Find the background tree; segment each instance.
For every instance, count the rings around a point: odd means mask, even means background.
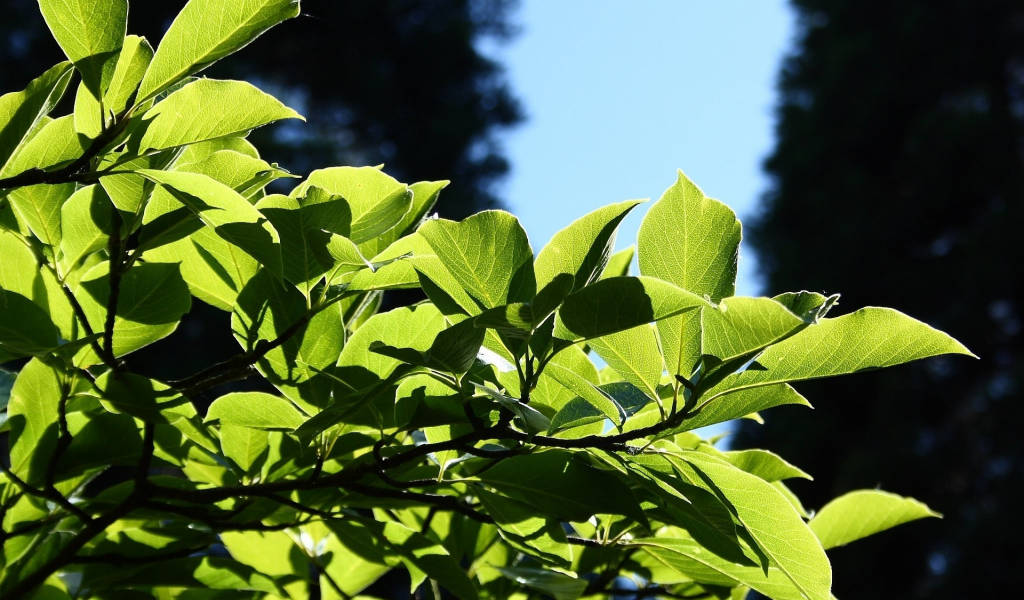
[[[789,408],[770,415],[765,426],[743,426],[738,445],[766,445],[806,468],[817,480],[793,485],[813,507],[820,507],[826,497],[857,487],[878,485],[925,499],[946,516],[944,522],[913,526],[833,555],[836,594],[841,598],[960,598],[977,596],[979,581],[993,598],[1019,587],[1014,575],[1022,553],[1012,533],[1024,530],[1017,504],[1023,496],[1021,417],[1021,279],[1013,262],[1024,255],[1019,229],[1024,205],[1024,167],[1021,156],[1024,109],[1024,6],[1005,0],[924,2],[795,0],[801,30],[796,50],[782,68],[777,148],[766,164],[774,182],[752,235],[771,293],[803,285],[815,290],[845,290],[844,303],[852,307],[874,304],[893,305],[958,336],[984,360],[978,362],[938,360],[845,381],[807,384],[806,395],[818,399],[814,413]]]

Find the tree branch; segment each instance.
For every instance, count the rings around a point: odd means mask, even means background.
[[[8,479],[21,489],[23,493],[53,502],[61,507],[85,523],[91,522],[92,518],[80,508],[72,503],[54,488],[38,489],[31,486],[14,473],[0,460],[0,469]],[[31,530],[31,528],[26,528],[25,531]]]
[[[122,222],[119,211],[115,208],[111,212],[111,232],[108,241],[109,271],[109,290],[103,339],[103,348],[105,359],[110,364],[117,364],[113,349],[113,336],[120,291],[121,279],[124,273],[123,263],[124,245],[120,233]]]
[[[368,496],[397,499],[429,505],[462,514],[481,523],[494,523],[493,519],[488,515],[475,510],[463,504],[456,497],[394,490],[353,483],[345,485],[345,489]]]
[[[294,323],[273,341],[260,340],[252,350],[236,356],[228,360],[214,365],[184,379],[170,382],[171,386],[186,396],[192,396],[214,387],[233,381],[246,378],[252,374],[252,367],[269,352],[279,347],[304,328],[308,323],[312,316],[308,313]]]
[[[178,558],[185,558],[193,554],[207,550],[208,546],[186,548],[170,552],[147,556],[129,556],[115,553],[77,556],[70,562],[73,564],[103,564],[115,566],[143,565]]]
[[[0,189],[10,189],[41,184],[55,184],[88,181],[91,174],[79,172],[94,158],[100,154],[105,147],[112,142],[124,131],[129,119],[124,119],[127,111],[115,117],[115,124],[97,136],[79,158],[62,168],[52,171],[47,171],[35,168],[7,178],[0,179]]]

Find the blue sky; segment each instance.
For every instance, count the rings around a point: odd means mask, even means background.
[[[790,43],[793,30],[792,16],[784,0],[717,0],[703,3],[692,0],[524,0],[515,18],[523,32],[513,42],[492,52],[507,68],[513,89],[522,101],[529,120],[506,137],[505,144],[513,169],[501,192],[510,210],[521,218],[536,252],[558,230],[579,216],[606,204],[632,198],[657,198],[674,180],[679,167],[709,194],[727,203],[742,216],[750,213],[767,184],[760,164],[772,147],[774,87],[779,64]],[[756,264],[749,250],[742,253],[739,294],[757,294]],[[645,206],[641,204],[623,224],[617,245],[621,248],[633,244]]]

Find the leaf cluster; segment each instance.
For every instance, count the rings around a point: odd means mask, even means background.
[[[825,550],[933,513],[915,501],[872,490],[844,495],[812,517],[783,482],[808,475],[767,450],[723,451],[693,430],[785,404],[808,404],[789,384],[890,366],[942,353],[970,353],[950,337],[892,309],[869,308],[829,319],[836,298],[803,291],[765,299],[734,296],[741,224],[724,204],[709,198],[683,174],[647,212],[635,248],[612,254],[617,226],[638,201],[600,208],[569,225],[536,254],[515,216],[490,210],[458,222],[426,217],[447,182],[401,183],[377,168],[336,167],[313,172],[286,195],[265,193],[269,182],[294,176],[262,159],[244,137],[254,128],[299,114],[248,83],[194,77],[300,9],[292,0],[190,0],[157,47],[125,33],[126,0],[104,0],[89,5],[42,0],[43,15],[68,58],[21,91],[0,97],[0,360],[21,366],[0,381],[10,460],[0,480],[3,534],[1,597],[149,598],[266,597],[356,597],[391,569],[407,570],[412,586],[463,598],[695,597],[740,598],[752,589],[774,599],[829,599],[832,574]],[[229,312],[239,354],[178,381],[158,381],[131,370],[131,354],[170,335],[195,299]],[[382,292],[420,287],[429,301],[379,313]],[[226,383],[261,376],[276,392],[222,392]],[[54,118],[49,114],[77,77],[74,113]],[[194,400],[207,393],[216,397],[203,415]],[[635,251],[640,275],[628,275]],[[599,371],[590,353],[609,365]]]

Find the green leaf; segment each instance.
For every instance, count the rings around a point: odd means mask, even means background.
[[[177,90],[158,103],[143,116],[144,133],[139,143],[139,152],[174,148],[207,140],[246,132],[278,120],[292,118],[303,119],[300,115],[274,98],[246,82],[199,79]]]
[[[12,389],[7,411],[10,431],[10,469],[31,485],[41,480],[45,472],[47,464],[56,446],[57,436],[57,407],[63,395],[63,385],[69,376],[56,366],[49,365],[36,358],[29,361],[20,371]]]
[[[438,425],[440,426],[424,427],[422,431],[428,444],[433,444],[446,442],[454,439],[453,427],[450,425]],[[438,482],[442,480],[447,469],[460,455],[459,450],[442,450],[431,453],[432,460],[435,460],[438,466],[438,472],[437,476]]]
[[[0,344],[25,355],[42,355],[56,348],[58,343],[58,332],[46,311],[21,294],[0,289]]]
[[[112,212],[114,208],[110,199],[101,186],[95,184],[80,189],[64,202],[60,212],[62,233],[60,244],[63,255],[62,262],[66,271],[72,269],[90,253],[106,248],[112,225]]]
[[[715,307],[702,310],[703,354],[714,356],[724,362],[761,349],[795,333],[805,326],[805,321],[771,298],[728,297],[724,299]]]
[[[538,378],[537,385],[531,395],[531,404],[537,404],[551,408],[553,414],[579,395],[566,387],[549,374],[546,367]],[[549,364],[556,364],[574,373],[596,387],[601,383],[597,369],[585,352],[576,346],[571,346],[559,352],[551,359]]]
[[[623,407],[609,394],[574,371],[552,360],[547,366],[545,372],[564,387],[570,390],[595,408],[620,428],[626,420],[627,414]]]
[[[281,596],[284,592],[273,579],[256,571],[251,567],[227,558],[205,557],[193,557],[180,559],[168,559],[123,573],[117,580],[120,587],[156,587],[207,588],[217,590],[248,590],[274,594]]]
[[[169,151],[148,156],[139,157],[120,164],[116,170],[126,172],[114,175],[107,175],[100,178],[100,183],[108,194],[116,207],[124,213],[135,216],[129,230],[135,230],[150,198],[157,186],[154,182],[132,172],[143,169],[163,169],[175,156],[177,151]],[[116,161],[120,161],[124,156],[117,153],[109,153],[101,158],[101,169],[111,168]],[[179,207],[175,201],[174,206]]]
[[[650,209],[642,222],[638,235],[638,256],[641,275],[656,277],[715,302],[734,294],[738,252],[741,235],[741,227],[732,210],[720,202],[709,198],[680,171],[677,180]],[[679,374],[689,378],[701,355],[700,316],[696,311],[659,322],[657,326],[669,375]]]
[[[238,296],[247,281],[251,280],[261,268],[259,262],[236,246],[227,242],[207,227],[181,240],[156,248],[145,253],[148,262],[180,264],[181,274],[193,296],[213,306],[229,312],[234,309]]]
[[[659,278],[702,297],[707,296],[713,303],[734,294],[739,244],[742,236],[740,223],[731,209],[717,200],[709,198],[679,170],[677,180],[649,210],[640,227],[638,235],[639,268],[642,275]]]
[[[260,263],[236,246],[226,241],[208,228],[203,228],[182,239],[152,248],[145,253],[146,260],[152,262],[180,262],[182,274],[193,295],[212,305],[227,311],[231,311],[243,286],[255,275]],[[216,150],[195,162],[178,165],[175,170],[206,175],[215,179],[237,191],[250,186],[250,182],[257,180],[266,172],[281,173],[263,161],[233,150]],[[162,213],[168,219],[176,211],[181,211],[178,216],[188,221],[197,219],[162,188],[158,188],[146,213],[146,227],[143,231],[144,240],[153,223],[161,218],[156,213]],[[146,240],[157,245],[159,241]]]
[[[261,392],[238,392],[227,394],[216,399],[209,407],[205,421],[218,420],[223,424],[237,425],[257,429],[269,429],[292,430],[301,425],[306,420],[287,399]]]
[[[702,356],[702,339],[701,314],[704,310],[694,310],[656,322],[656,326],[665,362],[669,375],[680,375],[689,379],[701,362]]]
[[[434,251],[448,272],[485,308],[493,308],[501,305],[532,300],[536,292],[536,282],[533,269],[533,255],[525,232],[515,217],[503,211],[485,211],[472,216],[459,223],[442,219],[428,221],[417,230]]]
[[[496,401],[503,407],[515,414],[519,420],[519,424],[523,430],[530,434],[540,433],[548,430],[551,426],[550,420],[540,412],[527,404],[524,404],[515,398],[511,398],[485,385],[474,384],[477,390],[484,393],[488,397]]]
[[[107,120],[100,103],[93,95],[83,82],[78,87],[76,94],[73,115],[75,130],[79,135],[91,140],[97,138],[102,132]]]
[[[465,572],[443,547],[433,542],[428,538],[398,523],[389,522],[383,524],[381,536],[391,548],[395,552],[408,564],[413,565],[461,600],[476,600],[478,595],[474,585]]]
[[[827,377],[896,365],[923,358],[948,353],[972,355],[964,346],[946,334],[892,309],[868,307],[838,318],[824,319],[793,336],[768,348],[756,361],[762,368],[751,368],[725,378],[722,382],[703,394],[703,398],[709,400],[728,391],[779,383]]]
[[[749,388],[718,396],[702,404],[693,415],[685,420],[678,431],[687,431],[743,417],[772,407],[789,404],[811,406],[809,402],[788,384],[775,384],[758,387]]]
[[[341,317],[340,308],[336,302],[313,316],[308,323],[280,346],[270,351],[255,364],[264,377],[305,412],[312,414],[326,406],[330,398],[332,384],[329,378],[317,374],[334,365],[345,346],[345,332]],[[239,344],[248,352],[261,340],[274,341],[307,316],[307,306],[304,298],[295,288],[282,285],[265,268],[248,281],[238,297],[232,316],[232,330]]]
[[[257,429],[231,424],[222,423],[220,429],[220,441],[224,456],[231,460],[245,473],[251,473],[258,471],[267,457],[269,446],[269,435],[267,431],[262,429]]]
[[[341,196],[349,204],[351,221],[348,232],[336,231],[358,244],[367,243],[395,228],[404,221],[412,206],[414,193],[408,187],[373,167],[336,167],[312,172],[307,180],[294,189],[290,195],[296,198],[307,194],[310,187],[318,187],[333,196]],[[367,247],[373,250],[376,242]]]
[[[503,538],[515,547],[541,560],[566,569],[570,568],[573,558],[573,553],[560,522],[550,517],[538,516],[534,508],[520,502],[481,489],[474,492],[486,511],[495,521]]]
[[[676,460],[676,465],[693,484],[700,486],[705,478],[713,484],[712,490],[719,494],[731,506],[740,522],[762,550],[781,571],[811,600],[829,600],[832,576],[829,561],[818,541],[786,498],[770,484],[723,461],[699,452],[685,451],[677,455],[698,471],[696,475],[687,473],[687,469]]]
[[[328,521],[325,525],[334,535],[328,536],[325,541],[325,550],[320,560],[326,560],[325,571],[344,593],[353,596],[357,595],[396,565],[400,563],[399,559],[391,554],[388,549],[379,542],[376,534],[362,523],[353,519]],[[330,589],[329,583],[321,589]]]
[[[143,263],[134,266],[122,276],[114,326],[113,347],[115,356],[123,356],[170,335],[176,328],[181,318],[191,308],[191,300],[187,286],[181,277],[177,264]],[[109,262],[97,265],[84,275],[75,293],[94,331],[99,332],[104,330],[110,286],[109,281]]]
[[[502,575],[511,580],[552,596],[556,600],[577,600],[587,587],[587,580],[574,578],[557,572],[531,568],[519,567],[495,567]]]
[[[574,277],[574,285],[571,291],[577,291],[599,279],[608,263],[615,240],[618,225],[633,208],[643,201],[631,200],[598,209],[575,221],[567,227],[557,232],[537,256],[535,265],[538,287],[542,287],[554,279],[557,274],[566,273]]]
[[[72,195],[75,190],[75,184],[47,185],[43,184],[18,188],[12,191],[8,197],[20,218],[40,241],[55,248],[60,248],[62,240],[62,206]]]
[[[605,336],[676,315],[708,305],[702,298],[661,280],[648,277],[618,277],[599,281],[566,297],[558,313],[561,325],[572,340],[582,340]],[[556,336],[561,333],[556,325]]]
[[[635,254],[635,246],[630,247],[615,253],[610,256],[607,264],[600,278],[605,279],[613,277],[619,277],[628,276],[630,271],[630,267]]]
[[[490,328],[512,336],[523,337],[536,329],[559,307],[566,296],[573,290],[573,276],[562,273],[557,275],[542,288],[531,302],[514,303],[489,309],[480,314],[476,319],[476,326]]]
[[[32,137],[23,146],[10,160],[3,171],[3,176],[13,176],[32,169],[46,169],[65,165],[82,156],[85,149],[84,140],[76,133],[73,115],[67,115],[48,122]]]
[[[808,524],[825,549],[841,546],[908,522],[928,517],[942,517],[922,503],[912,499],[877,490],[860,490],[848,493],[833,500],[820,510]]]
[[[400,360],[371,351],[370,347],[375,342],[398,348],[409,348],[422,353],[427,351],[439,333],[446,328],[445,319],[433,305],[422,304],[413,307],[397,309],[373,316],[353,334],[337,361],[338,367],[337,376],[342,382],[338,391],[351,393],[371,387],[388,377],[400,364]]]
[[[413,195],[412,205],[400,222],[388,231],[372,239],[361,243],[360,250],[366,256],[375,257],[383,252],[402,237],[411,234],[424,220],[428,212],[434,207],[441,191],[448,186],[449,181],[438,181],[434,182],[418,182],[410,185],[409,188]]]
[[[793,313],[799,316],[809,323],[815,323],[827,313],[838,302],[839,294],[834,294],[828,297],[814,292],[801,291],[785,293],[774,297],[773,299],[783,305]]]
[[[660,383],[664,368],[663,361],[654,327],[646,324],[610,335],[590,340],[589,345],[602,359],[626,380],[640,389],[651,398],[658,398],[657,388]]]
[[[266,196],[256,204],[257,209],[269,219],[281,236],[284,277],[290,281],[309,299],[314,286],[329,272],[335,275],[335,252],[351,270],[368,267],[352,243],[345,238],[335,235],[348,233],[351,213],[347,203],[339,196],[331,196],[317,188],[309,188],[307,195],[299,199],[281,195]],[[356,265],[349,264],[358,260]]]
[[[607,416],[592,403],[581,397],[576,397],[563,406],[553,417],[549,431],[555,431],[562,428],[569,428],[604,420]],[[596,388],[603,396],[612,401],[625,417],[631,416],[650,403],[651,399],[638,388],[631,383],[619,381],[602,384]]]
[[[425,353],[412,348],[397,348],[376,340],[370,344],[369,350],[375,353],[389,356],[410,364],[461,375],[467,372],[473,365],[484,339],[485,330],[476,327],[471,319],[466,319],[439,332]]]
[[[584,522],[596,514],[617,514],[631,517],[643,522],[645,518],[630,489],[613,476],[586,464],[568,452],[560,450],[550,450],[526,455],[520,455],[505,459],[479,475],[479,479],[505,495],[533,506],[548,514],[565,521]]]
[[[758,567],[739,564],[725,560],[691,539],[679,537],[659,537],[655,538],[639,538],[626,543],[632,547],[639,547],[659,563],[687,578],[702,584],[729,587],[734,587],[738,581],[774,600],[804,600],[805,596],[801,592],[786,576],[780,569],[770,565],[766,571]]]
[[[466,373],[473,364],[484,340],[485,330],[477,327],[471,319],[467,319],[449,327],[438,334],[427,351],[428,365],[450,373],[461,374]]]
[[[234,559],[253,568],[259,573],[277,578],[286,577],[299,579],[282,585],[291,598],[305,598],[308,593],[308,559],[300,546],[284,531],[227,531],[219,534],[220,540]]]
[[[47,268],[41,267],[33,250],[14,235],[0,232],[0,288],[17,293],[30,299],[49,314],[50,319],[58,328],[62,337],[66,340],[78,340],[82,334],[81,328],[74,319],[72,309],[53,273]],[[69,284],[75,283],[78,279],[72,275],[68,277]]]
[[[774,453],[765,450],[755,449],[734,451],[724,453],[719,456],[734,466],[744,471],[752,474],[770,483],[792,478],[801,478],[812,480],[813,478],[805,472],[789,463]],[[701,445],[697,450],[704,450],[707,446]],[[720,455],[717,451],[711,455]]]
[[[145,38],[133,35],[127,35],[124,40],[109,86],[104,95],[104,108],[109,112],[120,114],[126,109],[133,98],[152,59],[154,54],[153,48]]]
[[[283,170],[258,158],[237,150],[224,148],[212,151],[198,159],[187,162],[180,157],[173,170],[178,171],[206,175],[230,187],[247,199],[251,203],[255,203],[264,187],[272,181],[284,177],[296,177]]]
[[[106,372],[95,380],[95,385],[100,393],[101,402],[109,412],[128,414],[147,422],[164,424],[176,421],[180,418],[190,418],[196,416],[196,410],[189,400],[163,383],[134,374]]]
[[[190,0],[174,20],[162,39],[142,82],[136,103],[141,104],[187,76],[192,75],[245,46],[274,25],[299,14],[299,0],[259,0],[225,3],[219,0]]]
[[[12,175],[8,168],[9,161],[30,134],[56,105],[64,94],[73,72],[73,65],[68,62],[62,62],[51,68],[34,80],[21,92],[13,92],[0,96],[0,178]]]
[[[147,170],[139,170],[140,174],[161,185],[177,200],[202,220],[205,225],[211,228],[222,238],[241,249],[257,260],[277,277],[282,277],[282,261],[279,235],[265,217],[235,191],[223,184],[203,175],[188,173]]]
[[[82,76],[83,82],[95,98],[100,98],[111,79],[126,32],[128,5],[127,0],[40,0],[40,9],[57,42]]]

